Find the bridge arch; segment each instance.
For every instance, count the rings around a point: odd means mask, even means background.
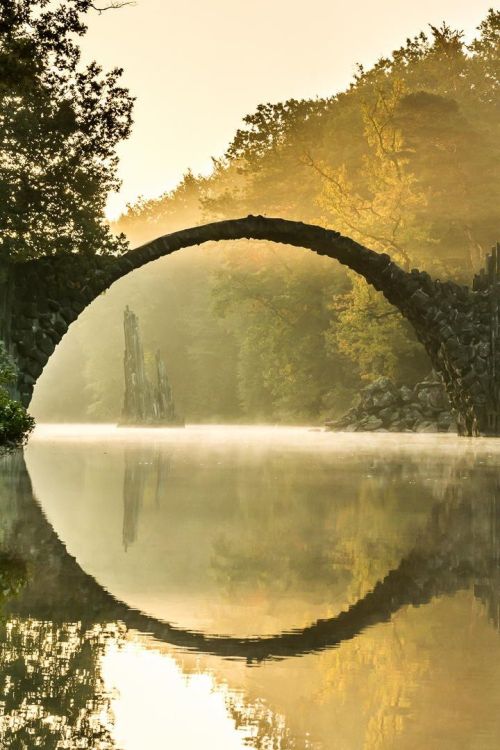
[[[397,265],[387,254],[375,252],[333,230],[289,220],[259,216],[215,222],[179,231],[160,237],[118,257],[74,254],[55,255],[13,266],[9,275],[7,293],[9,314],[0,331],[19,368],[18,394],[24,403],[29,405],[34,385],[50,356],[70,325],[91,302],[116,281],[146,264],[184,248],[209,242],[248,239],[264,240],[305,248],[336,260],[359,274],[378,291],[409,321],[428,354],[434,367],[442,377],[452,404],[457,411],[462,432],[470,435],[487,432],[488,386],[475,369],[476,351],[468,348],[473,333],[470,323],[472,307],[478,294],[451,282],[442,283],[415,269],[409,272]]]

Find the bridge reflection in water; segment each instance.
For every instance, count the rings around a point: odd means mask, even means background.
[[[246,438],[239,447],[216,444],[202,450],[188,442],[183,448],[170,439],[79,443],[36,439],[26,453],[37,499],[21,453],[2,459],[3,619],[0,652],[5,707],[1,727],[2,748],[36,736],[92,747],[161,746],[158,732],[178,732],[178,747],[197,747],[190,712],[221,747],[266,747],[281,742],[281,747],[421,747],[467,747],[468,738],[481,736],[481,748],[497,747],[500,736],[500,674],[499,449],[487,441],[468,446],[453,438],[411,438],[405,447],[389,436],[379,436],[377,445],[354,436],[344,448],[319,443],[336,437],[302,434],[302,441],[258,449],[259,439]],[[164,700],[171,706],[168,722],[152,736],[152,717]],[[179,571],[188,604],[185,614],[177,607]],[[148,694],[148,710],[141,715],[139,687]],[[84,538],[93,522],[95,540]],[[9,595],[9,575],[18,594]],[[161,575],[149,568],[154,558]],[[173,604],[174,622],[165,615]],[[112,564],[119,572],[109,579]],[[119,685],[119,699],[110,691]]]

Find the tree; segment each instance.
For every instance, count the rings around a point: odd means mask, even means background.
[[[379,89],[370,101],[361,102],[366,143],[366,152],[361,163],[363,178],[359,180],[358,170],[343,164],[337,169],[329,170],[316,165],[312,158],[310,163],[324,180],[324,190],[319,203],[327,211],[326,222],[333,222],[336,228],[357,240],[377,250],[390,252],[392,257],[406,267],[410,262],[407,250],[408,243],[421,235],[416,220],[416,210],[422,206],[424,199],[414,188],[415,177],[405,168],[408,159],[404,157],[401,132],[394,125],[394,111],[400,100],[404,89],[401,82],[396,79],[388,90]]]
[[[331,308],[336,314],[331,320],[330,326],[325,335],[326,344],[333,360],[342,355],[354,366],[363,380],[372,380],[383,374],[397,380],[408,382],[421,379],[429,372],[429,364],[426,355],[409,326],[380,294],[376,293],[361,277],[351,274],[352,288],[346,294],[340,295],[331,302]]]
[[[104,206],[109,191],[117,188],[115,145],[130,134],[132,101],[128,92],[119,85],[121,70],[115,69],[105,74],[94,61],[84,70],[80,63],[80,50],[75,40],[86,32],[82,17],[94,5],[88,0],[69,0],[57,6],[47,0],[3,0],[0,7],[0,227],[0,256],[3,260],[20,261],[60,252],[117,253],[125,247],[124,239],[112,237],[104,217]]]
[[[500,149],[498,145],[498,127],[492,128],[484,117],[465,117],[463,103],[451,98],[419,90],[402,98],[395,113],[395,123],[400,128],[403,152],[406,156],[406,171],[413,176],[414,193],[421,196],[421,206],[415,209],[416,224],[424,228],[421,237],[437,253],[453,273],[463,277],[464,273],[453,267],[456,263],[456,247],[461,250],[461,266],[464,262],[468,278],[481,268],[492,241],[497,236],[499,219],[500,189],[498,170],[500,162]],[[447,247],[451,247],[455,257],[446,259]]]
[[[331,390],[336,384],[336,396],[341,395],[342,386],[352,375],[345,372],[341,354],[330,360],[323,341],[332,316],[328,302],[337,294],[345,290],[344,278],[328,260],[300,250],[254,242],[249,244],[240,256],[229,251],[212,288],[216,314],[224,317],[238,344],[238,390],[243,412],[247,418],[268,419],[288,421],[314,419],[331,405]]]
[[[491,50],[498,47],[499,14],[491,11],[480,27],[481,37],[466,49],[461,34],[444,24],[439,30],[433,26],[431,39],[421,34],[368,71],[360,70],[350,94],[356,97],[363,121],[363,132],[352,132],[362,158],[347,158],[338,167],[326,159],[318,161],[309,153],[308,162],[324,182],[319,200],[323,224],[329,225],[378,251],[387,252],[402,265],[429,269],[435,275],[467,281],[484,263],[485,255],[498,230],[500,186],[498,178],[498,96],[490,96],[498,87]],[[352,289],[340,302],[340,312],[327,335],[328,343],[350,358],[363,377],[421,374],[428,365],[419,354],[414,335],[394,314],[388,304],[362,281],[353,277]],[[478,85],[478,68],[487,76],[487,85]]]
[[[223,158],[214,162],[212,175],[201,177],[188,173],[176,189],[154,200],[138,201],[116,225],[133,242],[142,242],[185,225],[254,213],[319,223],[337,229],[375,250],[389,253],[400,264],[427,270],[437,277],[469,282],[498,234],[500,223],[499,42],[500,12],[491,10],[480,25],[477,39],[466,46],[462,33],[445,25],[414,37],[366,71],[360,67],[350,87],[328,98],[260,105],[243,122]],[[188,417],[283,420],[320,419],[325,410],[342,408],[358,389],[362,380],[384,374],[415,383],[429,371],[429,359],[414,335],[384,299],[360,279],[331,261],[270,244],[241,241],[232,245],[230,253],[221,248],[208,247],[181,262],[170,258],[150,273],[145,269],[136,304],[146,333],[172,364],[172,381]],[[112,415],[114,387],[99,374],[97,360],[87,357],[82,372],[96,394],[94,417],[110,404],[106,419]],[[96,338],[98,317],[88,326],[86,341],[121,360],[111,332]],[[103,302],[111,320],[114,289]],[[131,294],[136,274],[119,288]],[[141,306],[147,282],[147,309]]]

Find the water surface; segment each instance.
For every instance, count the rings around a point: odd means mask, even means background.
[[[176,748],[336,748],[497,748],[500,743],[500,663],[499,492],[500,444],[494,440],[467,440],[448,435],[333,434],[299,428],[245,427],[192,427],[168,430],[73,426],[39,426],[24,453],[2,458],[0,469],[2,515],[0,558],[3,620],[0,625],[0,665],[3,690],[2,747]]]

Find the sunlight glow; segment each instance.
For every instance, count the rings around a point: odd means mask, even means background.
[[[121,647],[114,643],[107,649],[102,661],[102,674],[106,688],[112,694],[111,707],[114,718],[114,726],[111,730],[114,739],[121,750],[143,750],[147,748],[216,748],[220,750],[245,750],[253,734],[253,730],[243,727],[237,728],[234,720],[230,715],[227,704],[229,691],[225,686],[217,685],[210,674],[199,674],[185,675],[172,657],[155,650],[146,650],[137,643],[130,642]]]
[[[157,196],[176,185],[190,167],[195,174],[204,173],[211,156],[222,157],[246,114],[254,111],[259,103],[335,95],[351,83],[356,62],[369,66],[431,23],[437,26],[445,19],[452,27],[464,29],[468,40],[491,4],[490,0],[421,0],[417,4],[395,0],[355,0],[349,3],[314,0],[307,4],[257,0],[252,5],[226,0],[212,2],[173,3],[168,0],[149,0],[124,8],[120,12],[88,15],[89,32],[81,41],[86,62],[96,58],[105,68],[124,67],[123,82],[136,98],[133,133],[119,146],[121,190],[109,197],[106,216],[114,220],[138,195]],[[168,50],[165,46],[165,31],[168,27]]]

